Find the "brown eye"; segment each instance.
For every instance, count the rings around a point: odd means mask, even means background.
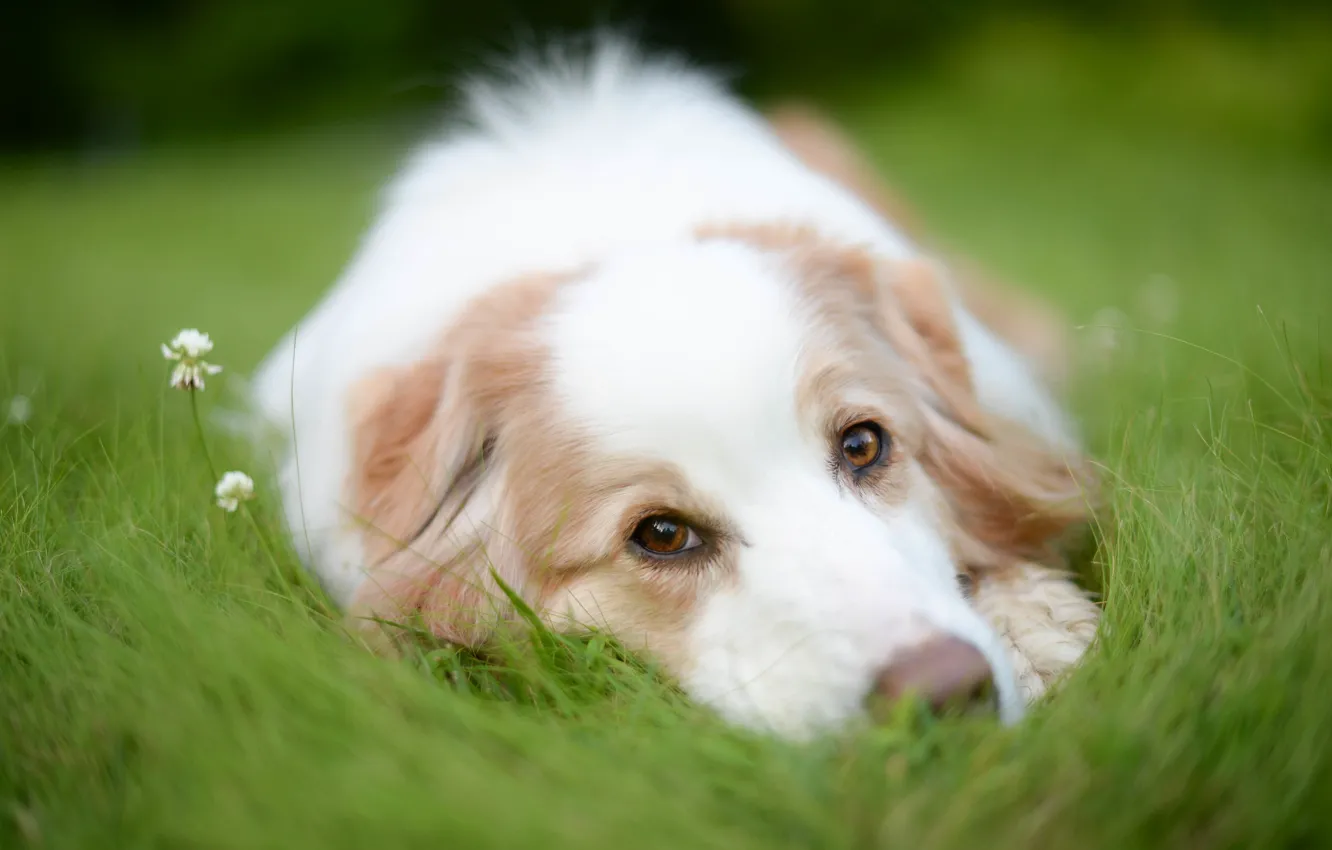
[[[632,541],[651,555],[676,555],[698,547],[702,544],[699,536],[691,527],[669,516],[658,515],[646,518],[638,524],[631,537]]]
[[[861,471],[880,461],[887,439],[877,424],[870,422],[863,422],[847,428],[841,435],[841,449],[842,457],[853,471]]]

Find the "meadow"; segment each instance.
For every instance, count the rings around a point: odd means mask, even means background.
[[[845,123],[947,247],[1049,298],[1071,318],[1079,371],[1070,398],[1104,478],[1107,503],[1082,575],[1104,601],[1103,632],[1084,665],[1022,723],[1008,730],[976,717],[936,720],[906,709],[889,723],[798,746],[727,728],[604,641],[535,637],[484,659],[433,646],[394,662],[371,656],[301,583],[260,458],[221,427],[246,373],[335,277],[374,210],[375,191],[405,150],[401,128],[357,127],[103,157],[50,157],[0,163],[0,846],[258,848],[434,846],[515,848],[976,847],[1315,847],[1332,845],[1332,392],[1327,326],[1332,310],[1332,38],[1311,27],[1262,44],[1180,32],[1112,41],[1038,29],[1007,31],[964,45],[915,76],[810,82],[806,91]],[[211,332],[223,372],[199,399],[219,465],[252,470],[261,485],[250,516],[219,511],[185,396],[168,388],[159,346],[183,326]]]

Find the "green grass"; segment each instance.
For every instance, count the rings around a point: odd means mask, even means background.
[[[395,142],[349,135],[150,154],[117,163],[12,163],[0,177],[0,403],[16,392],[32,397],[33,419],[0,432],[0,846],[85,847],[1037,847],[1318,847],[1332,842],[1332,395],[1324,327],[1332,313],[1332,169],[1319,40],[1309,34],[1272,49],[1180,37],[1133,48],[1027,33],[998,38],[914,82],[861,80],[827,99],[950,245],[1053,298],[1082,326],[1117,317],[1116,348],[1095,353],[1096,328],[1079,331],[1084,370],[1073,401],[1109,484],[1111,511],[1089,579],[1104,588],[1106,610],[1101,642],[1060,694],[1011,731],[974,720],[933,721],[916,715],[807,746],[786,745],[725,728],[598,642],[553,641],[511,648],[498,671],[441,649],[399,664],[372,657],[289,590],[280,573],[296,563],[284,545],[275,565],[249,523],[216,510],[184,397],[167,391],[157,344],[185,325],[210,330],[230,376],[245,373],[339,271],[372,210],[374,188],[396,158]],[[253,464],[241,446],[214,434],[212,447],[228,467]],[[255,508],[261,531],[276,540],[277,506],[265,492]],[[229,402],[221,381],[204,396],[206,410]],[[1165,293],[1178,301],[1176,316],[1151,305]]]

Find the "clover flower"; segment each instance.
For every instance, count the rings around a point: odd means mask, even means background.
[[[254,482],[248,475],[240,471],[229,471],[223,475],[216,486],[215,491],[217,505],[227,512],[235,512],[239,506],[241,502],[252,500],[254,496]]]
[[[161,346],[163,357],[168,360],[177,362],[170,379],[170,385],[174,388],[185,390],[203,390],[205,386],[205,375],[214,375],[222,371],[222,367],[207,362],[202,358],[212,350],[213,344],[208,334],[192,329],[186,329],[179,332],[171,342]]]
[[[9,401],[5,418],[7,423],[13,425],[22,425],[28,422],[32,414],[32,405],[30,400],[26,395],[19,394],[13,396]]]

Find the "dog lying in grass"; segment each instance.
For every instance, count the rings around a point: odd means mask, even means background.
[[[291,439],[279,476],[292,537],[328,591],[367,632],[384,636],[382,621],[412,622],[446,640],[479,647],[512,615],[511,590],[555,630],[603,630],[657,662],[690,695],[734,722],[797,737],[836,727],[862,714],[868,699],[918,694],[938,708],[960,703],[990,707],[1011,722],[1083,653],[1094,635],[1098,610],[1058,567],[1058,541],[1088,519],[1090,475],[1069,421],[1052,396],[1063,360],[1057,322],[1028,300],[964,278],[929,254],[897,205],[835,129],[807,111],[758,116],[703,73],[605,39],[583,57],[547,59],[468,86],[464,115],[417,152],[388,189],[377,220],[339,283],[269,356],[255,382],[260,411]]]

